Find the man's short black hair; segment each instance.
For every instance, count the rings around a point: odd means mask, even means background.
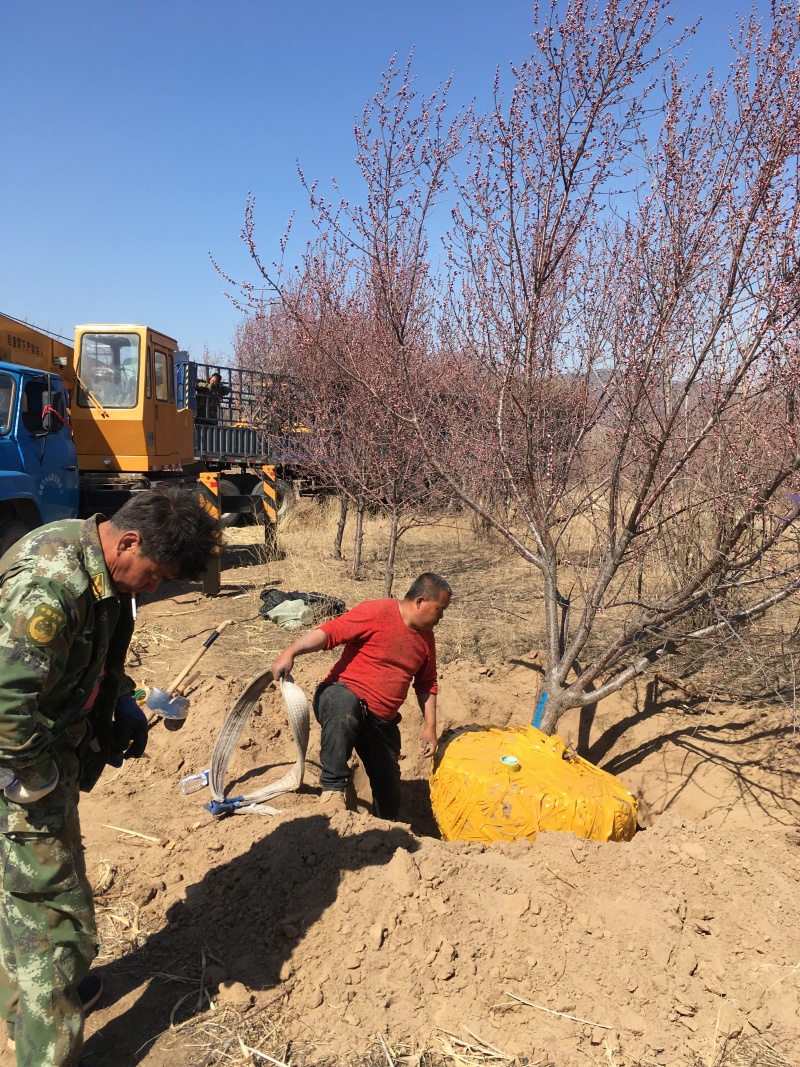
[[[220,524],[213,514],[202,505],[198,493],[182,488],[160,487],[134,494],[110,519],[114,527],[121,532],[133,530],[142,537],[142,554],[155,563],[175,568],[175,577],[184,580],[196,580],[201,577],[210,558],[219,551],[222,543],[222,532]]]
[[[442,594],[449,594],[453,593],[447,581],[438,574],[431,572],[424,572],[415,579],[404,598],[409,601],[413,601],[420,597],[432,601],[438,601]]]

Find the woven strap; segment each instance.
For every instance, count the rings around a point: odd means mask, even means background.
[[[204,806],[212,815],[219,816],[230,813],[239,814],[251,813],[269,815],[279,814],[278,809],[268,806],[265,802],[281,794],[299,789],[302,784],[309,736],[309,705],[303,690],[289,677],[280,679],[280,686],[290,726],[297,749],[297,759],[291,770],[280,779],[252,793],[226,798],[224,792],[229,762],[253,708],[266,688],[273,680],[271,673],[267,671],[252,679],[229,712],[216,742],[212,756],[209,779],[212,800]]]

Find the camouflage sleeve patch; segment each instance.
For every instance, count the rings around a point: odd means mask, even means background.
[[[19,766],[30,765],[42,758],[49,736],[42,715],[44,701],[57,702],[62,680],[66,671],[78,626],[77,606],[58,583],[22,571],[4,576],[0,590],[0,756],[5,765]]]
[[[50,645],[66,622],[66,618],[61,610],[50,605],[40,604],[35,610],[28,621],[26,627],[26,633],[29,639],[37,646]]]

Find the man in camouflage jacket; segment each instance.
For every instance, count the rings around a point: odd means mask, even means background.
[[[83,1041],[83,1013],[77,988],[98,951],[92,893],[86,877],[77,808],[79,790],[93,787],[110,752],[141,756],[146,743],[147,725],[120,696],[126,652],[133,629],[130,595],[155,589],[163,580],[198,577],[220,542],[218,525],[193,494],[179,490],[151,490],[134,496],[110,521],[103,516],[52,523],[24,537],[0,559],[0,858],[3,880],[0,901],[0,1013],[15,1036],[18,1067],[75,1067]]]

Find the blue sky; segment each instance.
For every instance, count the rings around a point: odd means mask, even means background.
[[[404,59],[413,47],[419,88],[427,93],[453,72],[452,101],[488,100],[494,71],[527,55],[532,2],[525,0],[407,0],[404,4],[343,0],[131,0],[17,0],[4,5],[0,25],[4,53],[0,69],[0,236],[0,310],[71,337],[76,322],[144,322],[175,337],[199,359],[206,344],[214,358],[227,355],[238,318],[208,257],[209,251],[233,277],[255,277],[239,236],[247,192],[256,194],[259,244],[268,261],[293,209],[300,238],[307,209],[294,164],[325,183],[335,175],[345,192],[357,195],[352,127],[393,53]],[[705,19],[694,48],[696,68],[728,65],[727,28],[739,6],[712,0],[685,0],[676,13],[679,25]]]

